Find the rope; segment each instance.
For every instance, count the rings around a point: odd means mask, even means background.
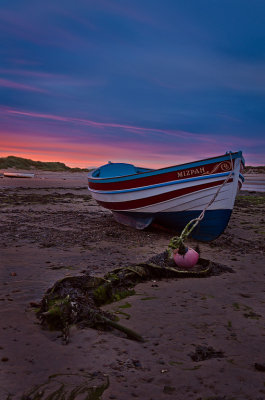
[[[234,173],[233,167],[232,154],[231,150],[229,153],[230,157],[231,169],[231,171],[221,186],[220,185],[218,189],[216,192],[213,197],[204,208],[198,217],[191,220],[184,228],[180,236],[176,236],[171,239],[169,244],[169,248],[174,249],[179,248],[179,254],[183,249],[185,255],[185,251],[184,240],[188,238],[188,237],[201,220],[204,218],[206,210],[207,210],[216,199],[221,190],[226,184]]]

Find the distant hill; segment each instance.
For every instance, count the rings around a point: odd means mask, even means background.
[[[265,174],[265,166],[246,166],[244,170],[245,173],[250,174]]]
[[[27,170],[36,169],[46,171],[52,171],[56,172],[65,171],[73,172],[88,171],[87,169],[75,168],[71,168],[60,162],[52,162],[32,161],[34,160],[13,156],[10,156],[6,157],[0,158],[0,169],[14,168],[19,169]]]

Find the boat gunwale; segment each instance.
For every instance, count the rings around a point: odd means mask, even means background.
[[[245,165],[245,161],[241,151],[237,151],[239,152],[227,153],[219,156],[191,162],[186,163],[182,164],[177,164],[172,166],[155,169],[151,169],[147,171],[132,174],[124,175],[118,175],[110,177],[93,177],[93,173],[102,167],[99,167],[89,173],[88,178],[89,182],[93,182],[99,181],[106,184],[114,181],[118,178],[118,181],[123,180],[128,178],[132,180],[135,179],[141,178],[145,175],[154,174],[159,175],[164,173],[171,172],[193,167],[214,163],[214,162],[230,160],[230,155],[234,161],[234,159],[241,158],[243,165]]]

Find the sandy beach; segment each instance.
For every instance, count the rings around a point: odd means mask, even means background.
[[[141,334],[146,339],[144,343],[135,342],[114,331],[109,332],[71,327],[69,344],[63,346],[60,331],[43,331],[31,305],[39,302],[47,290],[58,280],[68,276],[77,276],[85,273],[102,276],[116,267],[142,262],[166,249],[173,233],[152,227],[144,231],[136,231],[115,222],[111,213],[97,206],[87,190],[87,173],[61,173],[36,171],[34,179],[0,178],[1,211],[0,246],[1,284],[0,289],[1,312],[0,367],[0,400],[31,400],[29,393],[34,386],[46,383],[51,375],[67,374],[66,386],[72,386],[77,375],[82,380],[89,373],[97,378],[104,377],[110,383],[100,398],[123,400],[137,398],[143,400],[185,399],[196,400],[265,400],[265,268],[265,192],[241,191],[225,233],[212,243],[200,244],[201,256],[232,268],[234,272],[206,278],[193,278],[152,281],[137,285],[135,295],[103,307],[119,316],[121,322]],[[202,360],[193,360],[199,345],[213,350],[218,354]],[[250,187],[257,181],[265,182],[263,174],[255,180],[252,176],[248,180]],[[189,244],[194,247],[197,243],[190,239]],[[77,400],[90,399],[84,395]]]

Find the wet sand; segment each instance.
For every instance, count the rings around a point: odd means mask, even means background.
[[[166,249],[172,233],[153,228],[143,231],[135,231],[116,223],[109,212],[97,206],[88,194],[86,173],[67,173],[37,172],[34,179],[1,178],[1,197],[0,251],[1,275],[0,297],[1,307],[0,370],[0,399],[19,400],[33,385],[45,382],[50,375],[65,373],[103,373],[109,377],[110,386],[102,396],[102,400],[113,399],[123,400],[137,398],[142,400],[177,399],[245,399],[258,400],[265,399],[265,372],[257,369],[257,364],[265,365],[265,299],[264,276],[265,201],[263,193],[241,192],[228,227],[222,236],[210,244],[200,244],[202,256],[232,267],[235,272],[209,278],[194,278],[167,280],[139,284],[136,288],[136,295],[104,307],[117,313],[122,323],[140,333],[145,339],[144,343],[134,342],[115,332],[99,332],[95,330],[71,328],[69,345],[63,345],[59,332],[48,332],[41,329],[30,302],[39,302],[46,290],[62,277],[85,273],[102,275],[116,267],[144,261]],[[217,351],[223,352],[223,356],[193,362],[192,356],[197,346],[211,347]]]

